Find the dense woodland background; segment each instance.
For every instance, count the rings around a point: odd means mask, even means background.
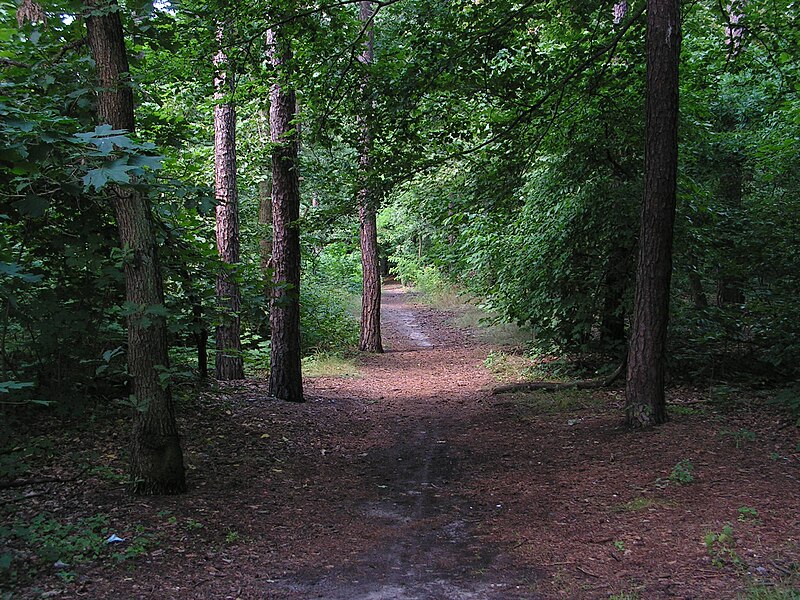
[[[268,376],[277,312],[292,313],[299,280],[300,339],[288,362],[301,358],[380,348],[380,337],[359,336],[358,299],[364,283],[361,252],[365,223],[377,218],[377,249],[367,269],[430,290],[453,286],[469,294],[494,320],[514,322],[529,332],[527,352],[534,363],[583,368],[582,375],[608,375],[626,355],[632,316],[637,242],[644,181],[646,51],[644,2],[464,0],[306,3],[298,2],[22,2],[0,3],[0,410],[3,414],[0,477],[12,481],[19,472],[17,425],[56,414],[67,422],[93,418],[120,404],[131,407],[136,436],[146,429],[157,401],[171,420],[176,389],[186,411],[198,381]],[[770,400],[800,418],[800,96],[800,14],[791,0],[714,2],[699,0],[681,4],[679,149],[667,361],[668,380],[741,385],[769,390]],[[140,249],[119,241],[120,209],[127,197],[140,199],[158,256],[164,301],[132,301],[130,281]],[[131,328],[145,336],[161,327],[170,355],[146,366],[161,391],[153,402],[132,390]],[[287,232],[299,236],[301,270],[275,275],[286,265],[273,229],[277,178],[293,177],[299,205],[282,217]],[[103,81],[98,36],[122,31],[130,75]],[[136,129],[113,121],[103,106],[133,92]],[[180,491],[182,483],[164,488],[143,486],[140,492]],[[302,400],[299,387],[285,399]]]

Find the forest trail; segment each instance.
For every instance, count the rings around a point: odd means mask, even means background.
[[[484,400],[479,394],[493,382],[481,364],[486,352],[429,313],[408,303],[408,294],[397,284],[385,286],[382,317],[387,353],[366,358],[361,378],[335,384],[336,394],[352,395],[372,406],[370,430],[375,442],[360,457],[358,489],[371,490],[370,498],[352,507],[358,519],[379,536],[371,535],[353,555],[352,560],[327,570],[323,564],[275,587],[292,590],[298,598],[323,598],[347,600],[377,600],[535,598],[531,585],[537,578],[535,571],[516,571],[504,559],[502,549],[476,535],[475,527],[484,513],[502,511],[502,505],[489,497],[472,497],[461,480],[469,471],[470,448],[463,444]],[[312,384],[310,393],[330,393],[329,384],[320,381]]]
[[[95,559],[75,566],[66,580],[48,565],[14,598],[93,598],[291,600],[429,600],[606,599],[610,597],[731,599],[756,578],[780,582],[800,564],[800,493],[796,440],[776,433],[781,421],[743,411],[723,414],[706,408],[691,390],[674,391],[670,401],[686,402],[669,423],[654,430],[633,432],[621,426],[621,390],[542,392],[492,396],[488,389],[497,382],[483,365],[492,347],[450,324],[454,315],[417,303],[414,295],[391,284],[385,289],[383,319],[386,354],[358,356],[358,373],[306,379],[307,403],[295,404],[269,400],[265,378],[256,378],[186,395],[178,405],[191,490],[185,496],[132,498],[120,480],[125,458],[119,454],[118,421],[84,428],[80,440],[65,438],[59,457],[78,447],[91,449],[95,470],[15,500],[22,520],[46,513],[72,523],[93,515],[106,515],[105,537],[112,532],[126,540]],[[704,536],[727,525],[735,530],[735,546],[705,546]],[[680,463],[693,469],[682,483],[670,478]],[[118,549],[131,555],[120,563],[109,554]],[[63,475],[62,461],[42,475]],[[751,431],[746,440],[733,437],[736,431]]]

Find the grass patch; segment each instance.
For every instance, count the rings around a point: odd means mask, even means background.
[[[680,404],[667,404],[667,410],[669,414],[685,416],[704,415],[708,412],[706,408],[702,407],[697,407]]]
[[[449,308],[457,313],[449,322],[455,327],[467,331],[481,342],[493,345],[504,346],[525,347],[531,343],[533,336],[531,332],[520,328],[516,324],[502,321],[498,315],[486,310],[478,304],[476,298],[465,298],[459,298],[459,304]]]
[[[615,507],[614,512],[637,512],[645,510],[652,510],[664,508],[671,508],[675,506],[674,502],[659,498],[638,497],[622,505]]]
[[[743,595],[737,596],[741,600],[800,600],[800,589],[793,587],[785,587],[781,585],[771,586],[759,585],[751,588]]]
[[[489,352],[483,364],[496,380],[503,382],[514,381],[523,379],[526,372],[530,365],[530,360],[523,356],[494,350]]]
[[[609,596],[609,600],[640,600],[641,596],[635,592],[620,592]]]
[[[538,391],[521,394],[518,404],[542,414],[556,414],[574,412],[598,407],[603,404],[603,399],[596,396],[589,391],[573,389],[565,389],[556,391]]]
[[[304,377],[314,378],[317,377],[359,377],[361,374],[353,359],[334,353],[319,353],[303,358],[302,367]]]

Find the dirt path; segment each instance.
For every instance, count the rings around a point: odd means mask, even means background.
[[[14,598],[56,598],[415,600],[596,599],[612,597],[645,600],[666,598],[731,599],[751,584],[791,582],[800,568],[800,480],[797,429],[753,405],[727,413],[696,402],[706,397],[694,390],[673,390],[673,421],[652,431],[632,432],[620,426],[622,394],[619,390],[491,396],[486,390],[495,382],[482,364],[491,349],[450,326],[447,314],[419,305],[398,287],[387,286],[382,314],[387,354],[360,357],[359,377],[320,377],[306,381],[308,402],[301,405],[269,401],[264,380],[250,380],[185,398],[179,408],[191,488],[186,496],[162,498],[132,498],[118,479],[126,461],[118,454],[120,421],[85,427],[79,438],[67,432],[44,475],[64,476],[62,457],[77,447],[91,449],[92,474],[31,490],[30,498],[5,497],[23,523],[42,513],[66,523],[105,514],[107,530],[128,540],[118,547],[131,555],[121,563],[109,556],[71,567],[67,578],[39,559],[35,578],[15,590]],[[706,544],[708,537],[730,525],[733,539]],[[686,481],[669,480],[679,464],[692,467]]]
[[[364,544],[353,560],[329,570],[310,568],[293,581],[276,586],[290,589],[299,597],[362,600],[535,598],[528,583],[537,579],[534,570],[523,572],[509,568],[501,549],[477,537],[474,527],[484,512],[503,509],[489,499],[471,498],[461,482],[469,449],[462,446],[460,435],[480,404],[479,390],[492,382],[480,364],[486,354],[430,315],[409,305],[400,286],[388,286],[384,295],[383,324],[389,352],[366,360],[362,379],[336,384],[336,392],[381,405],[370,412],[370,428],[378,436],[362,456],[364,464],[357,487],[373,489],[375,498],[356,504],[357,517],[369,528],[380,533],[379,539]],[[321,381],[311,390],[330,391]]]

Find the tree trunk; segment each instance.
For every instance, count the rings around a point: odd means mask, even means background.
[[[148,198],[133,189],[113,186],[111,192],[122,247],[132,256],[124,265],[127,301],[139,310],[128,317],[128,371],[132,381],[132,391],[138,408],[134,420],[131,459],[132,488],[135,494],[163,494],[180,493],[186,490],[184,464],[169,385],[159,378],[169,367],[166,322],[163,312],[163,290],[151,209]],[[89,13],[86,20],[88,42],[96,65],[98,82],[97,103],[98,120],[117,129],[134,131],[134,103],[122,27],[117,4],[112,0],[87,0],[85,5]]]
[[[680,4],[678,0],[647,0],[647,105],[644,195],[641,216],[632,332],[629,348],[626,390],[627,402],[627,420],[630,426],[641,427],[664,423],[667,419],[665,400],[665,360],[672,261],[672,244],[676,202],[678,95],[678,70],[680,46]]]
[[[377,238],[376,211],[374,194],[370,190],[370,169],[371,137],[369,125],[369,116],[371,109],[368,92],[369,74],[365,71],[362,82],[361,91],[364,99],[363,114],[357,117],[361,128],[359,171],[362,186],[358,193],[362,274],[362,295],[359,350],[378,353],[383,353],[380,325],[381,293],[381,283],[379,253]],[[360,17],[366,32],[366,40],[359,61],[367,70],[374,60],[374,38],[372,1],[364,0],[360,2]]]
[[[267,45],[271,61],[276,73],[276,80],[270,88],[270,138],[275,145],[272,154],[272,208],[273,230],[272,260],[273,274],[272,300],[270,309],[271,349],[271,362],[269,392],[272,397],[295,402],[303,402],[301,363],[299,290],[300,286],[300,243],[298,225],[300,202],[298,165],[298,138],[293,122],[296,112],[296,94],[287,83],[286,73],[291,61],[291,52],[287,41],[279,41],[279,35],[274,29],[267,32]]]
[[[215,69],[214,150],[216,213],[216,237],[218,254],[225,267],[217,274],[216,291],[217,301],[222,318],[216,329],[216,378],[221,381],[244,379],[243,361],[240,338],[240,293],[234,266],[238,264],[240,251],[236,151],[236,108],[229,96],[233,93],[233,78],[228,72],[228,59],[221,48],[214,58]],[[219,27],[217,37],[221,46],[223,39],[223,28]]]
[[[270,273],[272,266],[272,236],[271,232],[272,222],[272,199],[271,182],[266,180],[259,181],[259,223],[263,228],[259,242],[260,256],[260,269],[265,285],[265,292],[268,299],[270,286],[267,282],[271,280]]]

